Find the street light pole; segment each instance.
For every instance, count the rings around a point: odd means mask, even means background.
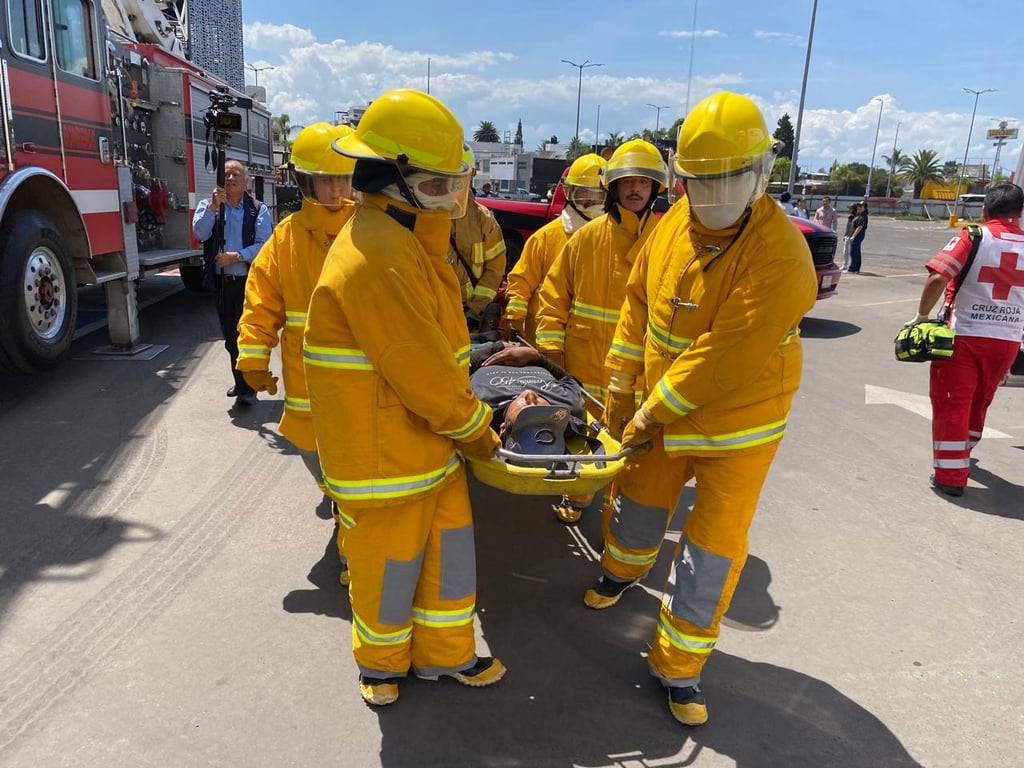
[[[901,123],[898,122],[897,125],[894,139],[892,155],[891,154],[889,173],[887,182],[886,193],[887,198],[891,197],[891,182],[894,173],[897,149],[897,143],[899,130]]]
[[[963,87],[962,91],[975,94],[975,98],[969,130],[968,137],[956,193],[958,202],[960,201],[961,191],[965,174],[970,142],[972,136],[978,101],[981,94],[991,92],[995,92],[995,89],[989,89],[977,90]],[[954,214],[958,210],[955,202],[954,207]]]
[[[798,157],[806,90],[815,24],[817,5],[817,0],[813,0],[812,13],[807,44],[797,119],[794,138],[794,145],[790,156],[791,164],[787,186],[787,190],[791,193],[793,192],[798,165]]]
[[[651,107],[657,110],[656,115],[656,122],[655,137],[657,137],[660,125],[660,111],[663,109],[668,109],[671,105],[658,106],[654,104],[648,103],[647,106]]]
[[[876,126],[876,131],[867,181],[864,194],[865,200],[870,196],[870,187],[874,164],[881,119],[885,101],[880,98],[875,98],[880,103],[878,119]]]
[[[250,69],[254,72],[254,87],[258,87],[258,77],[259,73],[263,71],[276,69],[274,67],[269,65],[261,67],[257,67],[253,65],[246,64],[245,66]]]
[[[690,97],[693,67],[694,54],[696,35],[696,26],[698,6],[698,0],[694,0],[694,4],[693,17],[691,31],[691,41],[689,61],[689,66],[687,83],[686,102],[684,116],[688,114],[690,105]]]
[[[562,59],[561,61],[579,69],[578,96],[577,101],[575,137],[578,138],[579,134],[580,108],[581,101],[582,75],[583,69],[587,67],[605,66],[600,63],[593,63],[586,59],[581,65],[566,59]]]

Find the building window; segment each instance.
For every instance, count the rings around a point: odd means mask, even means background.
[[[94,53],[91,5],[85,0],[54,0],[53,5],[55,39],[54,48],[58,66],[66,72],[94,79],[96,75],[95,58]]]
[[[39,60],[45,60],[44,30],[41,4],[40,0],[8,0],[7,7],[11,44],[14,51],[21,55]]]

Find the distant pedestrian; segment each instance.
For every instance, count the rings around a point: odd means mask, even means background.
[[[809,218],[806,206],[806,200],[802,197],[797,197],[794,203],[794,215],[805,220]]]
[[[834,232],[837,230],[837,213],[835,208],[831,204],[831,199],[828,195],[822,198],[822,205],[815,212],[813,220],[826,226]]]
[[[787,191],[781,194],[778,202],[780,206],[787,215],[793,215],[795,211],[795,206],[791,203],[792,195]]]
[[[952,326],[956,332],[952,357],[931,362],[930,395],[932,407],[933,487],[949,496],[961,497],[969,477],[972,450],[982,438],[987,411],[999,384],[1017,357],[1024,325],[1024,232],[1020,228],[1024,191],[1017,185],[1005,183],[992,186],[985,195],[981,239],[972,263],[967,264],[973,243],[966,227],[925,265],[929,273],[922,290],[917,315],[908,325],[926,320],[934,305],[952,281],[960,281],[952,313]]]
[[[849,259],[849,265],[846,271],[852,274],[859,274],[861,269],[861,246],[864,239],[868,223],[867,203],[859,202],[854,205],[854,211],[848,225]]]

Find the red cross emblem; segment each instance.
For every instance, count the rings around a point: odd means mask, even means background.
[[[983,267],[979,270],[978,283],[990,283],[994,286],[992,296],[994,300],[1006,300],[1009,296],[1010,289],[1014,287],[1024,287],[1024,271],[1017,268],[1018,254],[1014,252],[1001,252],[1000,257],[1000,265],[996,267]]]

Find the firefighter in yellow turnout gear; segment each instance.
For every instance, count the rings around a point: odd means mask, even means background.
[[[506,266],[506,247],[500,227],[495,220],[491,211],[477,202],[470,191],[466,214],[452,221],[452,226],[448,259],[455,272],[462,291],[462,299],[467,311],[478,318],[486,307],[495,300]],[[463,159],[475,172],[475,158],[468,145],[464,145]]]
[[[718,638],[720,619],[728,607],[747,555],[748,529],[801,378],[802,354],[797,325],[816,299],[816,279],[806,241],[774,202],[764,194],[777,150],[758,108],[744,96],[720,91],[697,104],[680,130],[674,172],[681,176],[688,195],[670,208],[638,257],[606,364],[622,379],[644,382],[642,405],[625,428],[621,445],[649,451],[617,477],[618,490],[606,521],[601,579],[583,597],[587,607],[609,608],[653,566],[683,486],[694,477],[697,496],[675,552],[648,661],[651,672],[668,688],[670,712],[681,722],[695,726],[707,721],[707,707],[699,684],[701,671]]]
[[[360,693],[369,704],[386,705],[398,699],[398,682],[411,669],[419,677],[451,676],[465,685],[482,686],[497,682],[506,671],[499,660],[476,656],[473,621],[476,600],[474,533],[465,471],[459,453],[488,459],[501,443],[490,426],[491,410],[472,393],[469,381],[470,342],[455,274],[446,262],[452,218],[465,212],[470,170],[462,160],[463,133],[458,121],[439,100],[414,90],[402,89],[385,93],[370,104],[353,135],[335,142],[336,150],[357,160],[352,185],[361,194],[357,211],[333,244],[310,304],[303,353],[317,443],[328,490],[341,507],[350,569],[353,649],[360,675]]]
[[[349,127],[318,123],[303,129],[294,140],[291,156],[292,175],[303,196],[301,209],[279,223],[254,260],[247,279],[244,309],[239,324],[239,353],[236,367],[255,390],[277,394],[277,379],[269,371],[271,351],[280,341],[284,390],[284,408],[278,429],[296,447],[321,489],[325,491],[317,453],[302,358],[302,342],[309,302],[330,246],[355,209],[351,196],[351,178],[355,162],[332,151],[331,142],[353,132]],[[338,524],[337,543],[341,564],[340,583],[348,585],[348,573],[343,550],[343,533],[336,507],[332,504]]]
[[[536,344],[536,324],[539,305],[539,290],[546,275],[555,259],[571,236],[589,221],[603,215],[606,194],[601,183],[601,171],[607,162],[597,154],[591,153],[577,158],[570,167],[563,182],[566,200],[564,208],[559,216],[532,234],[527,240],[517,264],[508,272],[506,324],[522,336],[532,345]]]
[[[541,287],[536,337],[538,348],[580,382],[588,392],[602,402],[608,395],[609,378],[603,363],[611,345],[625,293],[625,286],[637,255],[657,222],[651,210],[656,196],[666,188],[667,170],[658,149],[648,142],[638,139],[625,142],[614,152],[602,171],[602,183],[608,192],[604,205],[606,213],[585,225],[569,240],[552,265]],[[556,516],[563,522],[576,523],[589,501],[589,497],[566,497],[556,508]]]

